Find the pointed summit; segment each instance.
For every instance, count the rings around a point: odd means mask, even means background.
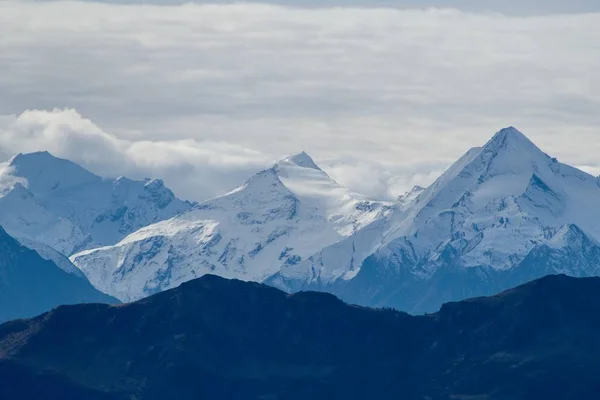
[[[27,179],[27,189],[35,195],[45,195],[54,190],[68,188],[95,181],[99,181],[101,178],[88,171],[79,165],[75,163],[65,159],[58,158],[46,151],[42,151],[33,153],[19,154],[12,158],[9,163],[9,167],[14,168],[14,176]]]
[[[510,150],[524,150],[529,152],[542,153],[542,152],[530,139],[517,129],[511,126],[498,131],[483,148],[484,151],[490,151],[497,152],[503,149]]]
[[[511,126],[504,128],[497,132],[494,136],[499,136],[515,140],[529,140],[523,133],[516,128],[512,126]]]
[[[522,133],[512,126],[501,130],[494,135],[485,145],[474,160],[469,163],[466,168],[469,173],[479,176],[480,182],[487,180],[491,177],[502,175],[528,175],[528,179],[533,173],[542,169],[546,169],[551,163],[551,158],[546,154]]]
[[[520,131],[511,126],[500,130],[482,147],[476,147],[472,148],[446,170],[433,186],[438,187],[442,186],[459,176],[464,178],[469,176],[483,179],[490,175],[496,175],[507,172],[524,173],[523,168],[528,171],[535,170],[534,166],[538,163],[544,164],[549,157],[544,153]]]
[[[232,191],[224,195],[216,197],[225,197],[233,193],[250,188],[252,190],[262,187],[266,188],[282,186],[283,185],[280,180],[274,168],[270,168],[268,169],[262,170],[248,178],[244,183]]]
[[[509,127],[498,131],[482,148],[474,148],[470,150],[444,172],[420,197],[421,206],[417,208],[419,217],[424,220],[444,209],[468,203],[472,210],[478,207],[484,208],[492,201],[512,196],[520,196],[526,191],[534,174],[542,181],[552,186],[553,168],[558,168],[552,159],[541,150],[522,133],[514,127]]]
[[[318,170],[322,170],[318,166],[314,161],[306,152],[302,151],[302,152],[292,156],[286,158],[277,163],[279,165],[285,164],[289,165],[293,165],[304,168],[308,168]]]

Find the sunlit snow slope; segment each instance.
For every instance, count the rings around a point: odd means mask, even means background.
[[[148,226],[128,236],[116,245],[82,252],[70,257],[97,288],[122,300],[133,300],[176,286],[185,281],[210,273],[230,278],[261,281],[276,273],[284,266],[297,264],[325,247],[353,235],[390,212],[390,205],[369,200],[339,185],[320,169],[305,152],[276,163],[272,168],[259,172],[243,185],[228,194],[203,202],[192,210],[169,220]]]

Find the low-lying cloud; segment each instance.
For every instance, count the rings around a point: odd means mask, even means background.
[[[243,181],[249,176],[267,165],[270,161],[262,154],[233,144],[190,139],[186,140],[162,141],[130,140],[120,139],[104,131],[92,122],[78,114],[76,110],[69,109],[61,110],[56,109],[51,111],[27,111],[10,121],[5,120],[4,126],[0,126],[0,140],[11,152],[31,152],[44,148],[59,157],[67,158],[78,163],[103,176],[114,177],[124,175],[135,178],[154,177],[162,177],[181,196],[187,199],[200,200],[230,190],[232,186]]]
[[[269,167],[277,160],[257,151],[228,143],[187,139],[163,141],[157,140],[128,140],[118,138],[108,133],[73,109],[55,109],[50,111],[28,110],[18,116],[4,117],[0,123],[0,141],[4,146],[0,160],[7,160],[11,154],[47,150],[56,156],[72,160],[102,176],[113,177],[124,175],[135,178],[160,177],[183,198],[199,201],[222,194],[232,189],[260,170]],[[438,165],[415,165],[404,167],[400,165],[387,165],[364,159],[336,158],[319,162],[331,175],[358,192],[371,194],[375,198],[390,199],[416,184],[434,180],[441,171]],[[419,171],[424,169],[435,171],[424,175]]]

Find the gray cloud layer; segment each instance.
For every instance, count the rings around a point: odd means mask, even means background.
[[[511,15],[544,15],[556,13],[587,13],[600,11],[600,3],[596,0],[521,0],[517,1],[497,0],[268,0],[263,3],[302,7],[348,7],[352,6],[373,8],[378,7],[386,7],[403,9],[410,8],[453,8],[465,11],[476,12],[490,12],[503,13]],[[118,4],[184,4],[190,2],[186,0],[93,0],[102,2]],[[241,3],[235,0],[210,0],[199,3],[226,4]]]
[[[472,146],[481,144],[499,128],[515,124],[545,149],[565,161],[594,170],[599,164],[600,82],[596,75],[600,65],[600,14],[527,17],[475,14],[452,10],[344,9],[301,9],[264,5],[158,6],[66,2],[30,3],[0,2],[0,71],[0,141],[9,151],[27,151],[43,148],[83,162],[102,173],[167,176],[167,182],[188,198],[199,199],[215,195],[240,183],[248,174],[285,155],[306,150],[340,182],[377,197],[392,198],[415,183],[428,183],[440,170]]]

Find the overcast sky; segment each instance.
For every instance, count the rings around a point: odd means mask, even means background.
[[[46,149],[79,162],[104,175],[160,176],[183,197],[198,200],[230,190],[254,172],[284,156],[305,150],[339,182],[377,198],[393,198],[415,184],[429,184],[444,168],[471,147],[482,144],[498,129],[514,124],[552,156],[600,174],[600,13],[581,14],[598,9],[598,1],[514,1],[394,2],[395,8],[372,8],[366,2],[351,3],[362,7],[333,8],[326,5],[302,8],[262,4],[214,5],[131,5],[84,2],[20,2],[0,0],[0,146],[5,153]],[[404,10],[400,5],[450,6],[457,9]]]
[[[377,7],[410,8],[453,8],[465,11],[476,12],[494,12],[515,15],[542,15],[558,13],[587,13],[600,11],[600,2],[596,0],[267,0],[262,3],[301,7],[342,7],[355,6],[369,8]],[[145,3],[162,4],[182,4],[191,2],[187,0],[103,0],[103,2],[118,4],[141,4]],[[195,3],[229,4],[234,3],[256,3],[259,1],[214,0],[212,1],[199,1]],[[52,1],[50,0],[37,0],[41,1]]]

